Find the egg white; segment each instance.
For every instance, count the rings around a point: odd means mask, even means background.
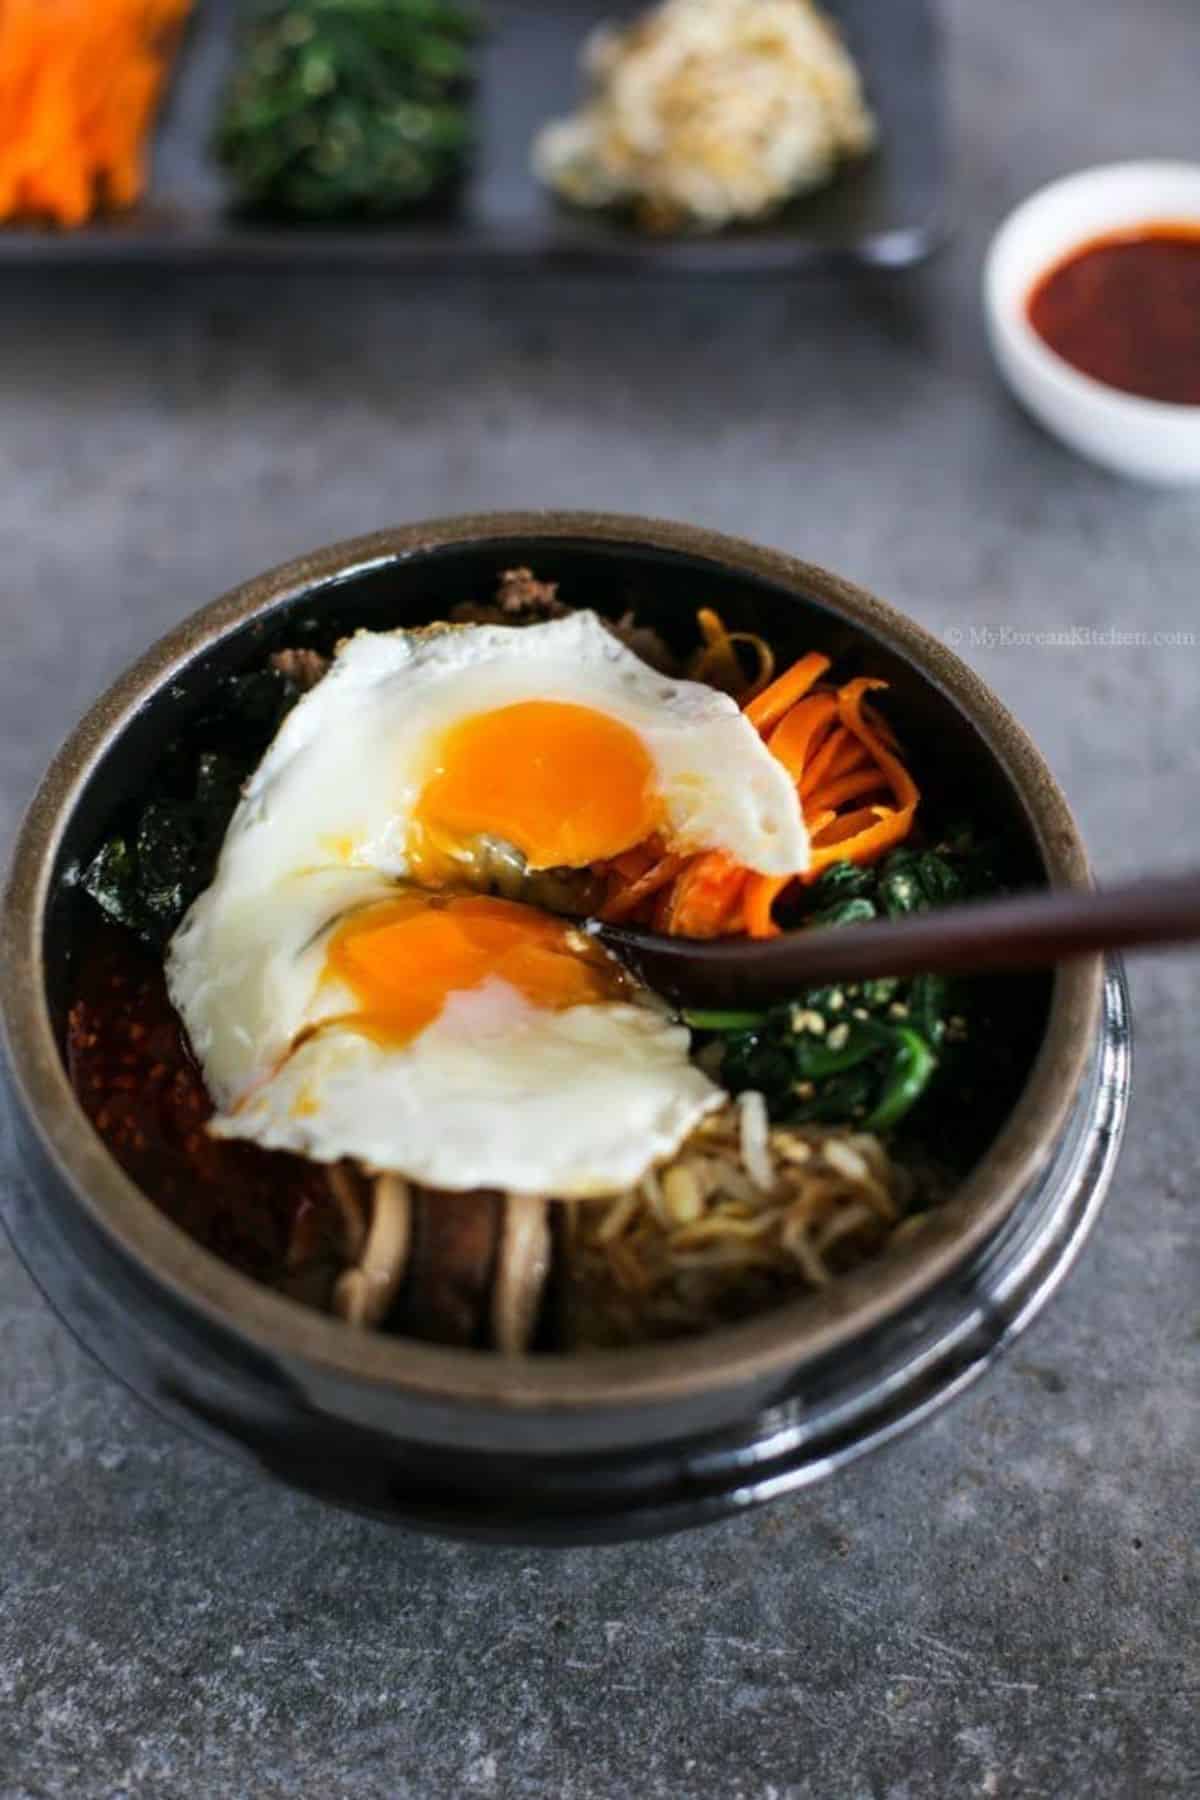
[[[451,997],[437,1019],[406,1044],[387,1045],[338,1026],[306,1039],[272,1079],[213,1127],[218,1133],[328,1161],[347,1156],[441,1189],[497,1188],[509,1192],[581,1198],[608,1193],[636,1182],[651,1164],[670,1154],[703,1116],[723,1101],[724,1094],[688,1060],[689,1033],[651,1009],[627,1003],[594,1003],[554,1012],[535,1008],[499,979]]]
[[[459,721],[521,701],[552,700],[590,707],[632,728],[651,758],[672,848],[719,849],[764,875],[800,872],[808,865],[808,844],[794,786],[731,699],[700,684],[668,680],[646,666],[587,612],[542,625],[357,634],[342,647],[327,676],[293,708],[250,781],[230,824],[213,882],[190,910],[167,951],[168,985],[218,1109],[214,1130],[327,1160],[350,1156],[447,1188],[502,1186],[515,1192],[598,1193],[625,1186],[675,1147],[721,1094],[688,1060],[688,1034],[653,1010],[621,1002],[542,1012],[496,981],[450,1000],[437,1020],[406,1044],[385,1045],[331,1023],[295,1048],[304,1028],[354,1006],[325,976],[329,933],[349,912],[387,897],[405,876],[412,817],[429,770],[430,745]]]

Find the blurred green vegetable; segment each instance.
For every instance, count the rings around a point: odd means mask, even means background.
[[[243,38],[239,63],[225,100],[216,138],[216,155],[229,172],[241,203],[248,208],[315,219],[396,215],[437,196],[460,175],[472,146],[470,106],[470,47],[477,30],[475,14],[447,0],[270,0],[252,10]]]

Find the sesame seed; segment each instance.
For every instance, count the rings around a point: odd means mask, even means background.
[[[791,1020],[793,1031],[797,1033],[809,1033],[816,1036],[822,1036],[826,1030],[825,1021],[821,1014],[813,1009],[797,1007],[792,1009]]]

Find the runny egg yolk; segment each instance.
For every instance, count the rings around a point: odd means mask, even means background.
[[[539,700],[515,704],[467,718],[449,730],[438,745],[435,770],[423,789],[414,814],[418,840],[457,845],[483,834],[515,846],[532,869],[580,868],[621,854],[651,834],[659,825],[662,811],[655,789],[653,760],[637,734],[621,722],[583,705]]]
[[[334,934],[327,955],[327,971],[355,994],[359,1008],[342,1020],[378,1040],[394,1043],[410,1040],[438,1017],[450,996],[478,988],[491,978],[505,982],[538,1009],[553,1011],[620,998],[627,993],[626,977],[608,955],[557,919],[518,903],[482,896],[460,896],[443,900],[408,892],[352,915]]]

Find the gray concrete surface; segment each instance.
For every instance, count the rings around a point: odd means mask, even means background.
[[[169,1433],[85,1361],[0,1248],[0,1794],[7,1800],[171,1800],[210,1796],[367,1800],[623,1800],[1185,1796],[1200,1791],[1197,1538],[1200,1525],[1200,1228],[1194,1196],[1200,1137],[1197,964],[1176,957],[1137,969],[1138,1087],[1127,1154],[1097,1238],[1058,1303],[999,1372],[922,1434],[799,1502],[674,1542],[556,1555],[464,1549],[388,1533],[269,1487]],[[1071,460],[1018,415],[991,378],[975,298],[985,236],[1008,205],[1039,181],[1083,163],[1136,153],[1197,154],[1200,28],[1192,0],[1014,0],[1002,7],[960,0],[948,6],[963,229],[948,256],[916,278],[850,289],[792,284],[621,286],[542,281],[416,286],[409,280],[5,275],[0,292],[0,826],[7,828],[58,737],[96,690],[144,641],[230,582],[314,543],[429,512],[524,503],[646,509],[743,531],[839,568],[949,631],[1033,730],[1078,807],[1103,874],[1197,857],[1200,649],[986,647],[970,630],[1067,624],[1148,631],[1199,628],[1200,496],[1138,491]]]

